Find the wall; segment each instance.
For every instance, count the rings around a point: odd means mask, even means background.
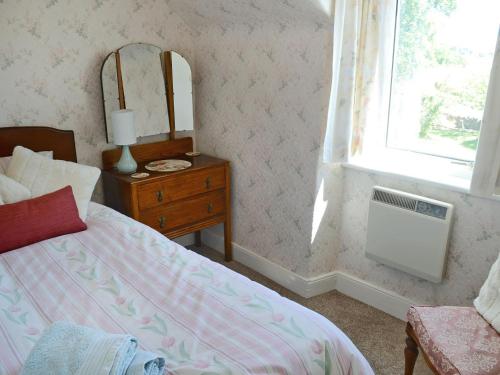
[[[302,275],[324,272],[333,262],[334,251],[328,246],[311,246],[313,209],[317,194],[317,170],[321,141],[328,107],[331,52],[332,46],[331,24],[328,18],[316,8],[299,8],[300,4],[307,5],[304,1],[293,2],[293,8],[280,2],[258,1],[241,3],[236,1],[218,1],[205,8],[202,2],[190,1],[172,1],[172,5],[198,33],[196,40],[196,113],[198,126],[196,130],[200,151],[228,159],[232,162],[234,242]],[[318,257],[313,253],[323,251],[325,257]],[[315,244],[320,242],[321,235],[316,235]],[[321,233],[327,233],[326,224]]]
[[[409,298],[423,304],[470,305],[477,294],[500,250],[500,201],[479,198],[437,187],[427,183],[418,183],[398,178],[373,174],[349,169],[345,171],[344,199],[341,226],[342,248],[337,258],[336,268]],[[434,284],[389,268],[367,259],[364,255],[364,250],[368,212],[368,202],[373,185],[384,186],[430,197],[454,204],[455,208],[454,220],[448,253],[447,270],[445,280],[440,284]]]
[[[18,0],[3,0],[0,5],[0,126],[17,125],[49,125],[63,129],[71,129],[75,131],[78,158],[80,162],[100,166],[101,152],[107,145],[105,139],[100,78],[101,64],[108,53],[129,42],[146,42],[178,51],[193,63],[193,47],[192,32],[178,15],[173,14],[165,0],[102,0],[90,1],[68,0],[63,1],[51,0],[40,1]],[[96,198],[101,198],[98,188]]]
[[[302,276],[314,276],[334,270],[342,271],[421,303],[471,304],[498,252],[500,233],[500,203],[476,198],[423,184],[416,184],[364,172],[338,169],[320,162],[325,128],[331,76],[331,16],[313,5],[314,1],[256,1],[218,0],[211,3],[211,7],[197,0],[171,0],[171,6],[198,32],[195,43],[197,58],[196,99],[199,149],[231,160],[233,169],[234,242]],[[441,284],[432,284],[368,260],[364,255],[368,201],[371,188],[376,184],[392,187],[450,202],[456,204],[456,218],[451,240],[446,280]]]

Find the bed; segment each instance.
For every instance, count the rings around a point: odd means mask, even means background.
[[[152,229],[100,204],[90,202],[86,231],[57,237],[14,250],[0,255],[0,374],[17,374],[37,339],[46,327],[56,320],[65,320],[117,333],[126,332],[136,336],[142,348],[159,353],[166,358],[168,374],[373,374],[370,365],[346,335],[327,319],[224,267],[171,241]],[[52,149],[55,157],[75,160],[76,154],[59,151],[61,141],[55,142],[48,127],[44,137],[48,143],[31,146],[36,151]],[[5,146],[0,128],[0,154],[7,155],[12,144]],[[22,134],[30,134],[20,127],[16,133],[16,143],[23,144]]]

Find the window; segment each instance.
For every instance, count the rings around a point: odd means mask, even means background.
[[[467,162],[474,162],[484,106],[499,24],[500,0],[398,0],[394,46],[392,76],[386,143],[386,148],[394,150],[403,150]]]

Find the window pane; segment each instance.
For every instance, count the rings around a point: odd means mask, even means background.
[[[491,66],[494,53],[500,18],[500,0],[399,0],[399,11],[396,38],[387,145],[391,147],[457,159],[474,161]]]

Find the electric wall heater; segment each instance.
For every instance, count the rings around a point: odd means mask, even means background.
[[[446,256],[453,209],[453,205],[424,197],[382,187],[375,186],[369,205],[366,250],[367,257],[389,266],[433,282],[441,282],[444,274]]]

